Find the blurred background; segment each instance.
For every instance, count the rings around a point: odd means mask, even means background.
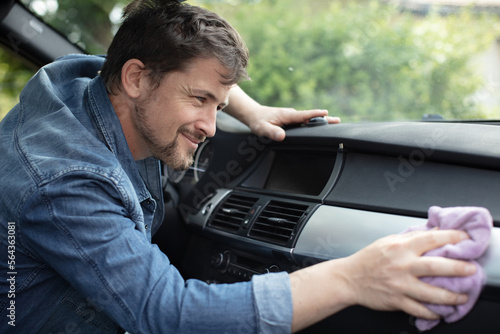
[[[214,11],[233,24],[247,43],[250,53],[249,73],[252,80],[241,84],[244,90],[262,104],[300,108],[326,108],[331,115],[340,116],[344,122],[403,120],[419,120],[430,116],[452,120],[471,120],[500,119],[500,1],[430,0],[383,1],[281,0],[194,0],[187,3],[203,6]],[[104,1],[98,0],[21,0],[24,5],[89,53],[103,55],[120,23],[122,9],[129,0]],[[14,54],[0,48],[0,119],[17,103],[20,90],[37,69],[19,61]]]

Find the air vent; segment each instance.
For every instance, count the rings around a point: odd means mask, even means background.
[[[226,199],[214,214],[209,226],[224,230],[230,232],[236,232],[245,218],[249,213],[256,202],[257,202],[258,198],[251,197],[233,194]]]
[[[284,202],[271,201],[264,209],[253,225],[249,235],[254,238],[263,240],[285,246],[292,236],[295,228],[301,219],[308,206]]]

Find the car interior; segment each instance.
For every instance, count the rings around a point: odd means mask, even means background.
[[[175,171],[164,165],[164,180],[165,220],[153,240],[187,279],[195,278],[211,283],[229,283],[250,280],[253,275],[282,271],[290,272],[327,260],[349,256],[380,237],[400,233],[411,226],[425,224],[429,207],[478,206],[487,208],[492,214],[494,226],[490,244],[487,251],[479,261],[487,272],[487,281],[478,301],[470,313],[459,321],[448,324],[442,322],[427,333],[498,333],[498,323],[495,319],[500,313],[500,160],[500,122],[495,120],[447,120],[431,118],[414,121],[360,122],[328,124],[322,119],[312,119],[309,123],[286,126],[286,140],[279,142],[255,136],[247,126],[222,111],[218,114],[216,135],[202,143],[195,154],[193,166],[185,171]],[[3,47],[38,68],[66,53],[85,53],[83,49],[71,43],[19,2],[11,0],[0,3],[0,41]],[[346,309],[303,331],[303,333],[419,333],[414,318],[402,312],[380,312],[356,306]]]

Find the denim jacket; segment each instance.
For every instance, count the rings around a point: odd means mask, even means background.
[[[64,57],[40,70],[28,83],[20,96],[20,103],[0,122],[0,333],[117,333],[123,329],[135,333],[290,333],[292,310],[289,276],[285,273],[255,276],[250,282],[231,284],[209,284],[196,280],[185,281],[157,246],[151,243],[151,236],[161,223],[163,215],[159,162],[152,158],[137,162],[133,160],[120,124],[98,72],[106,59],[95,56],[72,55]]]

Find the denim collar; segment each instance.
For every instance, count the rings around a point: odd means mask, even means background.
[[[115,156],[128,176],[132,183],[136,192],[138,198],[140,202],[150,199],[151,195],[142,179],[127,143],[121,124],[107,93],[105,86],[101,77],[97,76],[89,82],[87,93],[88,109],[95,124],[102,137],[101,138]]]

